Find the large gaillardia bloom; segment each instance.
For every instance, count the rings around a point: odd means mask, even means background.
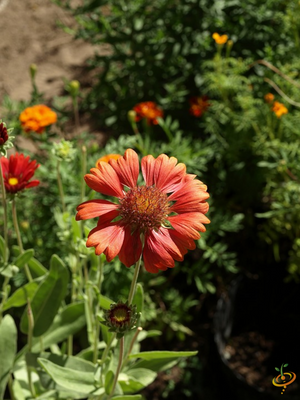
[[[21,113],[19,118],[21,123],[22,129],[27,133],[32,131],[38,133],[43,133],[46,127],[56,122],[57,120],[57,115],[55,112],[45,105],[41,104],[42,105],[37,105],[27,108]]]
[[[177,159],[163,154],[156,158],[150,155],[144,157],[141,162],[142,173],[146,185],[137,186],[139,171],[139,164],[138,155],[131,149],[127,149],[123,157],[108,162],[101,162],[84,177],[86,182],[90,188],[102,194],[116,197],[116,203],[103,199],[86,201],[77,207],[76,220],[82,220],[99,217],[97,226],[90,232],[86,243],[87,247],[94,247],[97,255],[104,253],[109,262],[117,255],[122,263],[129,267],[136,263],[142,254],[145,267],[148,272],[154,273],[174,267],[174,260],[181,261],[188,250],[196,249],[194,240],[200,239],[199,231],[206,231],[203,224],[210,223],[205,215],[209,207],[205,200],[209,197],[206,186],[200,181],[195,179],[196,175],[187,174],[185,165],[181,163],[177,164]]]
[[[151,101],[147,101],[147,102],[138,103],[138,104],[134,106],[133,110],[137,113],[135,119],[137,122],[144,118],[146,118],[148,124],[151,125],[156,125],[158,124],[157,117],[163,117],[163,113],[162,109],[158,107],[156,103]]]
[[[24,154],[14,153],[16,154],[11,155],[9,159],[2,157],[0,161],[1,162],[5,188],[7,193],[15,194],[25,189],[37,186],[41,183],[37,180],[30,180],[33,176],[36,170],[39,166],[35,160],[30,160],[29,156],[25,157],[24,158]]]

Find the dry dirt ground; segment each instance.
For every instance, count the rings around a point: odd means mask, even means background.
[[[87,43],[75,40],[56,25],[58,20],[70,27],[74,26],[75,23],[72,16],[49,0],[0,0],[0,105],[4,94],[8,94],[13,100],[26,100],[30,99],[31,86],[29,72],[29,66],[34,62],[38,68],[36,79],[38,88],[50,99],[62,92],[64,85],[63,78],[70,80],[76,76],[76,72],[85,64],[86,59],[93,54],[93,49]]]

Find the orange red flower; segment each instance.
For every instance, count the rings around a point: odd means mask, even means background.
[[[199,117],[209,108],[210,104],[208,101],[208,97],[207,96],[203,96],[201,97],[194,97],[190,98],[189,103],[190,101],[190,108],[189,110],[190,114],[196,117]]]
[[[219,44],[225,44],[227,42],[228,38],[228,36],[226,35],[220,35],[217,33],[213,33],[212,37],[218,45]]]
[[[156,273],[161,270],[174,267],[174,260],[181,261],[188,250],[196,249],[194,240],[200,239],[200,233],[206,230],[204,225],[210,222],[205,215],[209,207],[206,200],[209,196],[206,185],[195,179],[196,175],[187,174],[185,165],[181,163],[177,164],[177,159],[163,154],[155,159],[152,155],[144,156],[141,162],[141,169],[145,182],[144,186],[137,186],[137,181],[139,174],[139,164],[138,155],[131,149],[127,149],[124,155],[117,160],[101,161],[98,168],[92,168],[84,178],[90,188],[104,195],[112,196],[117,199],[115,203],[107,200],[91,200],[80,204],[77,208],[76,220],[84,220],[99,217],[97,225],[89,234],[86,247],[94,247],[97,255],[104,253],[109,262],[116,256],[128,267],[132,266],[142,255],[146,270],[151,273]]]
[[[136,113],[135,119],[137,122],[144,118],[146,118],[149,125],[156,125],[158,124],[157,117],[163,117],[163,113],[162,109],[158,107],[156,103],[151,101],[147,101],[149,102],[145,102],[139,103],[133,107],[133,109]]]
[[[269,104],[273,102],[274,98],[274,95],[271,93],[267,93],[264,97],[264,98],[266,102],[267,103]]]
[[[40,181],[38,180],[32,180],[30,181],[39,165],[35,160],[30,160],[29,156],[25,157],[24,154],[15,153],[11,155],[9,159],[3,156],[0,160],[2,165],[2,169],[4,180],[5,188],[7,193],[14,194],[28,188],[34,187],[39,185]]]
[[[281,118],[281,116],[288,113],[288,109],[281,103],[277,101],[274,101],[272,109],[272,111],[276,114],[277,118]]]
[[[46,127],[56,122],[57,120],[57,114],[52,110],[48,107],[44,105],[35,105],[27,108],[21,113],[19,118],[21,122],[22,129],[26,132],[30,132],[32,131],[38,133],[43,133]]]
[[[114,159],[114,160],[118,160],[121,156],[120,154],[109,154],[107,155],[106,155],[98,159],[96,163],[96,167],[98,167],[98,164],[101,165],[98,163],[103,162],[109,162],[109,160]]]

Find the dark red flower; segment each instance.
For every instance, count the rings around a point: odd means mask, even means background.
[[[4,180],[5,187],[7,193],[16,194],[24,189],[33,187],[39,185],[40,181],[36,180],[30,181],[39,165],[35,160],[30,160],[29,156],[25,157],[24,158],[24,154],[14,153],[16,154],[11,155],[9,159],[2,157],[0,161],[1,161]]]
[[[149,125],[156,125],[158,124],[157,117],[163,117],[163,111],[159,108],[155,102],[149,101],[148,102],[144,102],[136,104],[133,109],[136,113],[136,115],[135,119],[138,123],[142,118],[146,118]]]
[[[208,101],[208,97],[207,96],[204,96],[200,97],[191,97],[189,101],[191,106],[189,110],[191,115],[196,116],[194,117],[199,117],[209,108],[210,104]]]
[[[8,140],[8,136],[7,129],[3,122],[1,122],[0,125],[0,146],[4,145],[4,143]]]

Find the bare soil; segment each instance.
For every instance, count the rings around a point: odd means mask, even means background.
[[[36,79],[39,90],[43,92],[47,100],[62,92],[64,85],[63,77],[70,80],[75,78],[77,72],[84,65],[86,60],[93,54],[93,49],[89,44],[79,40],[75,41],[71,35],[66,33],[57,25],[58,20],[69,27],[75,27],[75,22],[72,16],[67,12],[51,2],[51,0],[0,0],[0,104],[5,94],[9,95],[13,100],[30,100],[31,85],[29,73],[29,68],[32,63],[36,64],[38,68]]]

